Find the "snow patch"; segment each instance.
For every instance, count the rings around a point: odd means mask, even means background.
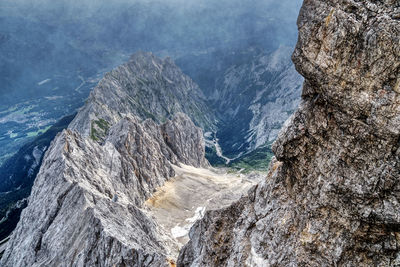
[[[205,207],[198,207],[195,212],[194,216],[185,220],[186,221],[190,223],[188,224],[187,224],[182,227],[178,225],[174,227],[171,229],[171,233],[174,238],[177,238],[186,236],[189,232],[190,229],[195,222],[203,217],[205,213]]]
[[[251,253],[248,258],[246,263],[250,266],[255,266],[259,267],[268,266],[265,259],[258,255],[255,250],[253,246],[251,249]]]
[[[188,232],[189,231],[186,227],[185,225],[185,227],[175,226],[175,227],[171,229],[171,233],[174,238],[184,237]]]
[[[204,216],[205,211],[205,207],[198,207],[195,212],[195,215],[191,218],[186,219],[186,221],[191,222],[189,223],[194,223],[196,221],[200,219]]]

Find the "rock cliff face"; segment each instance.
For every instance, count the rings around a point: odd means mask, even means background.
[[[174,66],[165,67],[169,62],[163,62],[148,54],[135,55],[135,60],[119,68],[106,76],[94,90],[86,105],[78,114],[67,130],[57,135],[47,151],[32,190],[28,206],[22,213],[21,218],[8,244],[0,265],[9,266],[169,266],[170,249],[174,242],[142,208],[143,202],[150,197],[155,190],[171,177],[176,175],[172,165],[188,164],[197,167],[207,167],[209,163],[205,160],[204,142],[202,130],[194,125],[187,115],[177,112],[171,120],[164,118],[171,115],[164,110],[168,105],[179,106],[173,98],[168,98],[167,102],[152,102],[152,119],[141,120],[140,107],[125,106],[123,100],[128,100],[140,93],[136,91],[130,95],[129,83],[123,83],[130,79],[137,81],[141,79],[141,71],[138,66],[134,74],[130,70],[138,64],[142,64],[148,73],[150,87],[143,91],[152,95],[156,89],[167,94],[168,88],[188,97],[191,92],[188,88],[195,85],[185,76],[176,77],[170,88],[166,80],[164,86],[156,85],[160,72],[151,73],[151,69],[168,73],[174,73]],[[179,108],[192,107],[188,100]],[[165,123],[156,124],[157,118]],[[147,64],[153,65],[150,69],[146,68]],[[139,98],[143,101],[150,100]]]
[[[207,212],[204,218],[195,224],[190,233],[191,240],[181,251],[178,262],[180,266],[394,266],[400,265],[400,58],[400,4],[396,1],[331,1],[307,0],[303,4],[298,21],[299,39],[293,57],[297,69],[305,78],[301,105],[283,129],[273,147],[276,158],[271,164],[266,180],[249,192],[248,196],[225,209]]]
[[[208,161],[205,158],[205,144],[203,138],[203,133],[201,129],[194,126],[192,122],[188,116],[182,113],[177,113],[173,119],[168,121],[161,126],[161,128],[164,140],[166,143],[177,156],[179,162],[189,165],[197,167],[205,167],[209,165]]]

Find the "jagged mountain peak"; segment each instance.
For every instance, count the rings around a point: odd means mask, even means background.
[[[137,64],[143,66],[152,64],[153,66],[162,70],[162,67],[167,66],[171,66],[176,67],[176,66],[173,60],[169,57],[162,59],[159,57],[155,56],[152,52],[138,51],[130,56],[128,63],[129,64]]]
[[[119,121],[122,117],[132,114],[142,119],[150,118],[159,124],[179,112],[187,114],[196,124],[204,129],[212,129],[216,123],[214,115],[207,105],[199,87],[173,63],[171,59],[161,59],[150,53],[140,52],[133,55],[128,62],[107,73],[104,77],[92,91],[85,105],[71,124],[70,128],[78,131],[87,136],[91,136],[95,139],[103,140],[105,135],[105,129]]]
[[[168,266],[169,250],[175,243],[165,231],[157,227],[156,222],[141,209],[145,200],[151,197],[155,190],[176,174],[174,168],[183,165],[197,167],[208,167],[202,130],[192,120],[205,127],[211,117],[197,85],[178,68],[170,59],[162,60],[149,53],[140,52],[132,56],[130,60],[107,74],[92,91],[85,105],[78,113],[67,129],[61,132],[52,142],[44,157],[43,162],[34,184],[28,206],[23,212],[2,260],[2,266],[23,266],[62,265],[67,262],[82,266],[99,264],[109,266],[116,264]]]

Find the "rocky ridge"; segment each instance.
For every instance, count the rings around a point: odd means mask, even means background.
[[[163,266],[167,264],[166,236],[157,229],[156,225],[140,208],[141,204],[160,186],[170,177],[175,175],[172,164],[179,164],[178,157],[163,139],[172,132],[167,133],[162,130],[164,126],[159,126],[149,119],[141,123],[136,118],[125,118],[111,128],[103,145],[70,130],[65,130],[54,140],[45,157],[31,194],[28,207],[22,212],[21,219],[9,242],[8,247],[2,259],[2,266],[32,266],[73,264],[79,266],[91,265],[110,266],[115,264],[119,265],[142,266],[152,265]],[[204,155],[204,150],[198,150],[204,142],[201,135],[199,140],[185,140],[184,149]],[[179,115],[169,124],[178,125],[185,125],[190,132],[190,127],[197,129],[187,116]],[[201,167],[206,162],[184,157],[185,161]]]
[[[189,234],[191,240],[181,251],[177,266],[386,266],[400,266],[400,150],[399,146],[400,112],[399,68],[400,64],[400,25],[399,18],[400,6],[398,1],[355,1],[351,0],[333,1],[310,0],[304,2],[298,20],[299,38],[293,57],[296,68],[305,79],[301,105],[285,126],[273,146],[276,159],[271,162],[268,176],[244,198],[224,209],[206,212],[204,218],[195,224]]]
[[[195,125],[187,115],[176,111],[171,120],[165,118],[173,115],[165,113],[167,103],[177,107],[179,103],[171,102],[155,103],[153,117],[143,120],[139,111],[131,106],[116,104],[140,93],[137,91],[129,96],[129,84],[123,84],[126,79],[140,80],[141,74],[125,73],[134,66],[143,64],[145,69],[148,64],[167,73],[176,71],[173,66],[158,65],[159,60],[149,54],[139,54],[134,56],[130,62],[107,75],[94,90],[85,106],[77,115],[68,128],[58,135],[52,142],[44,157],[43,162],[34,184],[27,208],[23,210],[20,221],[7,244],[6,250],[1,260],[2,266],[130,266],[170,266],[171,262],[169,250],[175,243],[142,208],[142,204],[166,181],[175,175],[173,165],[178,166],[182,163],[196,167],[209,167],[205,157],[204,142],[202,130]],[[156,90],[181,90],[182,95],[189,97],[190,90],[182,85],[194,86],[186,76],[175,77],[176,86],[155,87],[159,79],[159,71],[148,75],[149,88],[143,90],[152,94]],[[189,100],[182,104],[192,107]]]
[[[87,102],[71,123],[69,128],[99,141],[103,140],[107,133],[108,128],[129,114],[144,119],[150,118],[160,124],[175,114],[181,112],[189,115],[194,123],[203,129],[211,130],[216,125],[215,117],[206,104],[204,95],[198,86],[176,66],[170,58],[162,59],[155,57],[152,53],[138,52],[131,57],[128,62],[107,73],[99,83],[92,91]]]

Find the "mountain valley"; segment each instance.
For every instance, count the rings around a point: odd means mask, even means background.
[[[57,265],[60,258],[79,264],[95,264],[100,258],[104,265],[130,263],[164,265],[177,258],[178,250],[172,244],[179,247],[184,244],[174,240],[178,238],[187,238],[186,234],[176,234],[178,227],[190,227],[182,224],[197,214],[195,208],[217,208],[235,201],[262,177],[255,174],[251,176],[229,174],[222,170],[205,170],[211,167],[205,157],[205,143],[201,128],[196,127],[192,121],[206,129],[213,129],[215,120],[212,113],[208,113],[200,89],[169,60],[161,60],[150,53],[137,53],[131,57],[130,61],[107,74],[92,91],[85,105],[72,120],[67,129],[58,134],[47,150],[33,187],[27,208],[22,211],[21,219],[7,244],[2,260],[3,265]],[[170,211],[164,204],[172,201],[177,210],[183,209],[184,213],[165,225],[159,215]],[[99,254],[98,248],[107,244],[113,250],[125,252],[112,255]],[[172,194],[176,188],[186,191],[174,193],[184,199],[161,196],[169,185]],[[77,247],[72,243],[82,239],[87,241]],[[211,189],[207,194],[201,193],[202,187]],[[31,214],[41,215],[33,220]],[[158,94],[161,87],[166,94]],[[156,198],[163,198],[161,206]],[[189,189],[201,194],[190,194]],[[155,208],[148,211],[149,205]],[[122,223],[133,220],[130,224]],[[129,236],[122,235],[131,232]],[[189,114],[190,118],[182,112]],[[42,207],[47,207],[43,212]]]
[[[245,60],[237,66],[243,71],[243,84],[247,83],[253,86],[247,90],[254,96],[260,93],[264,87],[268,94],[278,94],[272,100],[261,105],[249,99],[234,117],[218,112],[216,104],[220,100],[210,99],[210,91],[201,88],[178,68],[171,59],[162,60],[150,53],[139,52],[132,56],[128,63],[121,65],[106,75],[89,97],[87,101],[91,105],[85,105],[69,128],[76,130],[98,142],[103,142],[109,127],[127,114],[131,114],[143,119],[150,118],[159,124],[177,112],[183,112],[190,115],[195,124],[203,129],[206,147],[206,156],[213,166],[226,167],[247,173],[253,171],[267,171],[270,159],[273,155],[270,148],[275,132],[269,137],[272,128],[264,123],[269,120],[268,112],[272,113],[283,112],[280,116],[276,116],[275,128],[280,128],[283,123],[299,100],[300,85],[301,81],[296,73],[292,71],[293,67],[289,60],[290,50],[286,48],[282,54],[282,48],[268,56],[258,50],[251,49],[244,51],[244,60],[250,55],[251,61]],[[23,169],[30,170],[32,163],[24,159],[29,157],[34,158],[33,152],[22,148],[19,152],[4,163],[0,171],[0,180],[5,185],[1,188],[4,210],[2,214],[5,237],[16,225],[21,208],[14,210],[16,204],[25,199],[29,195],[33,179],[39,170],[40,164],[35,167],[30,176],[19,170]],[[269,73],[272,57],[280,67],[272,74],[278,77],[271,81],[259,78],[259,74],[252,78],[254,64],[262,74],[263,70]],[[220,75],[230,76],[230,71],[235,65],[230,61],[236,54],[231,54],[221,59],[220,65],[225,65],[228,70],[224,70]],[[37,140],[47,139],[44,133],[26,145],[33,148],[37,146],[43,149],[38,161],[43,159],[44,151],[49,147],[49,141],[44,145],[39,145]],[[231,154],[232,148],[226,145],[221,149],[220,145],[227,144],[231,139],[244,145],[252,143],[252,147],[237,149]],[[251,105],[261,107],[267,114],[251,115]],[[225,125],[234,125],[239,128],[242,124],[246,125],[243,130],[236,133]],[[235,99],[229,102],[224,102],[227,107],[236,105]],[[276,111],[279,101],[287,101],[288,105],[283,105]],[[292,83],[285,82],[279,83],[281,77],[287,77]],[[248,143],[242,133],[253,135]],[[23,179],[24,186],[20,187],[21,183],[15,183],[16,179]],[[247,116],[254,116],[252,121],[246,123]],[[209,64],[208,68],[212,68],[215,63],[208,59]],[[240,86],[236,86],[236,94],[240,95]],[[6,216],[7,212],[13,214],[18,211],[14,217]],[[10,176],[15,181],[7,185]],[[250,127],[255,127],[263,130],[257,132]],[[215,77],[215,84],[221,78]],[[16,165],[16,158],[21,158]],[[213,55],[205,55],[206,59]],[[224,137],[220,132],[226,133]],[[263,143],[266,138],[271,138]],[[53,137],[56,132],[52,131]],[[48,106],[45,101],[43,105]],[[52,112],[48,114],[57,115]]]
[[[0,90],[0,144],[4,148],[0,153],[0,265],[5,267],[34,266],[162,266],[171,267],[256,266],[400,266],[400,21],[400,5],[397,1],[313,0],[303,2],[297,19],[298,39],[295,45],[294,16],[301,2],[288,0],[199,2],[144,0],[118,0],[113,3],[86,0],[54,3],[44,0],[34,3],[5,1],[0,4],[0,22],[7,27],[0,31],[0,80],[4,85]]]

